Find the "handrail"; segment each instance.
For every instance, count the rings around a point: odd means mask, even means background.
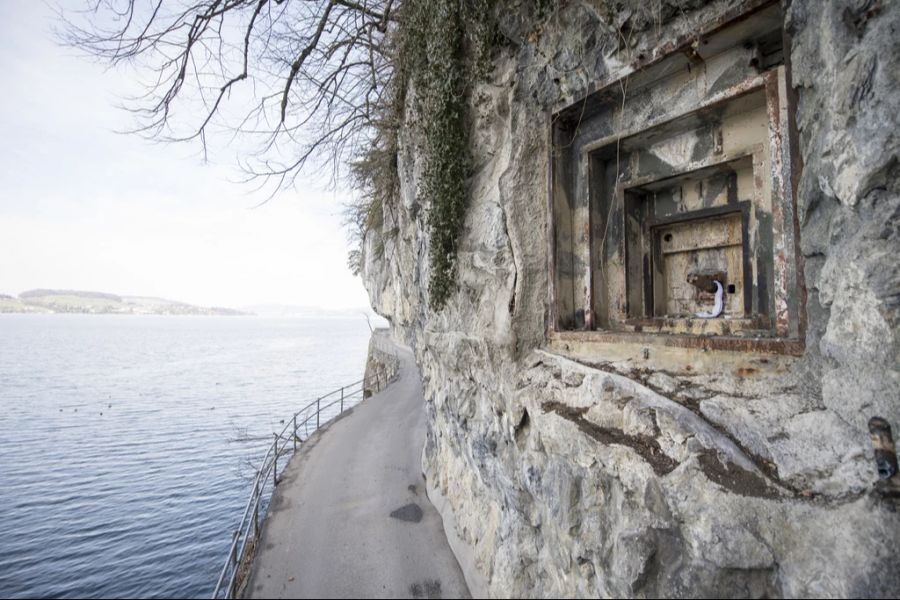
[[[274,438],[262,460],[254,478],[253,487],[238,526],[232,535],[232,542],[224,565],[218,578],[212,598],[234,598],[242,586],[248,574],[260,532],[259,511],[266,494],[266,490],[270,488],[270,496],[278,482],[278,456],[292,454],[304,440],[299,434],[299,428],[303,426],[307,440],[309,436],[309,423],[315,418],[313,433],[335,416],[343,413],[346,405],[350,409],[351,401],[361,396],[353,406],[365,399],[364,395],[367,383],[380,382],[377,375],[366,379],[362,379],[336,389],[317,398],[293,414],[280,433],[273,433]],[[322,422],[322,412],[340,402],[340,410]],[[321,401],[339,393],[340,397],[322,406]],[[385,386],[396,379],[396,373],[392,378],[383,382]],[[304,414],[315,407],[315,413]],[[306,417],[297,422],[302,413]],[[290,436],[285,435],[292,428]],[[284,442],[280,449],[279,442]]]

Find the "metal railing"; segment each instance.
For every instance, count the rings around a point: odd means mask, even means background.
[[[367,384],[375,382],[386,385],[396,379],[396,375],[388,381],[378,381],[377,377],[356,381],[317,398],[292,415],[280,433],[276,433],[256,473],[251,493],[239,524],[232,534],[232,541],[226,561],[220,573],[212,598],[234,598],[242,587],[250,571],[260,531],[260,509],[265,510],[271,495],[278,483],[278,459],[293,454],[302,443],[321,426],[363,400]]]

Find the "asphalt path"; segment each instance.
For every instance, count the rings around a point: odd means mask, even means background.
[[[421,469],[421,456],[425,438],[425,418],[420,376],[410,350],[398,347],[396,351],[400,362],[399,379],[307,439],[285,468],[269,509],[245,595],[250,598],[439,598],[470,597],[464,577],[447,541],[441,518],[427,497]]]

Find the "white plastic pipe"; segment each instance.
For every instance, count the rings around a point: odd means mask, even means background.
[[[696,313],[696,316],[702,318],[714,318],[719,316],[723,310],[723,303],[724,289],[721,283],[717,280],[713,281],[717,285],[717,290],[715,294],[715,304],[712,311],[703,311]]]

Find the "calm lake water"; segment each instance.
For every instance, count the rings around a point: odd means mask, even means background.
[[[226,555],[232,532],[247,500],[252,470],[285,418],[317,395],[362,378],[369,335],[366,319],[270,319],[250,317],[171,317],[79,315],[0,315],[0,566],[0,597],[209,597]]]

